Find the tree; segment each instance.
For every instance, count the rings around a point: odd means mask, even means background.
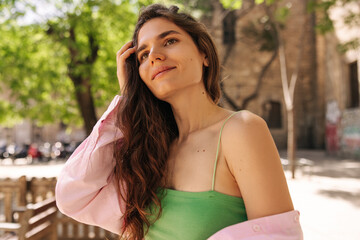
[[[124,43],[130,39],[137,16],[140,7],[150,1],[138,1],[134,4],[129,1],[116,1],[108,0],[100,1],[86,0],[74,2],[70,1],[57,1],[55,5],[44,1],[45,7],[52,8],[54,13],[50,16],[42,16],[39,5],[29,5],[19,0],[15,0],[3,5],[0,26],[0,33],[2,37],[0,44],[1,61],[0,65],[1,91],[9,93],[10,101],[1,100],[0,109],[0,122],[11,124],[11,120],[8,116],[10,111],[16,115],[18,119],[27,118],[34,120],[39,125],[60,120],[66,124],[84,124],[87,133],[89,134],[97,120],[95,108],[104,106],[113,96],[119,92],[116,76],[116,65],[115,56],[117,51]],[[21,22],[22,17],[30,11],[43,20],[26,24]],[[16,12],[16,18],[12,13]]]
[[[296,64],[291,75],[290,82],[289,86],[288,72],[288,68],[286,62],[285,46],[284,42],[284,38],[281,34],[280,27],[280,23],[284,21],[288,12],[282,10],[276,17],[273,12],[270,10],[268,6],[264,5],[268,16],[273,24],[277,42],[279,55],[281,78],[283,92],[285,104],[287,112],[287,124],[288,128],[287,147],[288,157],[291,163],[292,178],[295,178],[296,162],[296,132],[294,100],[296,83],[298,78],[302,57],[303,53],[304,45],[305,32],[307,24],[307,13],[308,12],[304,11],[304,23],[302,24],[300,37],[298,42],[298,46],[296,56]]]
[[[129,28],[135,20],[136,14],[129,2],[123,2],[119,5],[110,1],[85,1],[81,4],[77,5],[69,5],[74,10],[65,12],[63,16],[56,19],[47,21],[47,27],[46,34],[52,37],[53,41],[61,45],[66,52],[68,58],[67,65],[67,75],[73,84],[76,98],[85,127],[88,135],[97,121],[95,109],[95,105],[94,97],[97,99],[105,97],[109,94],[116,95],[114,89],[118,89],[113,72],[109,69],[103,69],[103,67],[109,67],[114,69],[114,63],[108,60],[114,59],[114,54],[120,46],[115,47],[117,37],[122,44],[131,36],[132,28]],[[115,84],[109,84],[108,79],[113,79]],[[96,64],[98,59],[101,64]]]

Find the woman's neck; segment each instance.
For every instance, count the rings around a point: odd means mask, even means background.
[[[210,98],[203,87],[195,87],[191,88],[184,89],[167,101],[172,107],[173,112],[179,131],[179,135],[178,142],[182,142],[184,140],[192,133],[205,128],[211,125],[220,120],[219,117],[219,113],[224,110],[215,104]]]

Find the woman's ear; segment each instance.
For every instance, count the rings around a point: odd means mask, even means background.
[[[207,56],[205,56],[204,63],[203,63],[205,67],[208,67],[209,65],[209,61]]]

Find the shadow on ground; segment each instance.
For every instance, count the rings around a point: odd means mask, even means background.
[[[336,162],[330,161],[326,163],[316,164],[311,168],[313,168],[311,171],[311,175],[324,177],[337,178],[349,178],[360,179],[360,162],[355,162],[349,161],[339,160]]]
[[[319,189],[318,194],[323,195],[327,197],[343,200],[347,201],[351,203],[357,207],[360,207],[360,191],[356,192],[352,192],[340,190],[320,190]]]
[[[312,162],[312,165],[303,167],[298,167],[299,171],[307,175],[319,176],[319,177],[342,178],[349,178],[360,179],[360,160],[343,158],[331,155],[326,154],[326,152],[317,150],[312,151],[304,150],[298,150],[296,155],[298,159],[303,158]],[[286,151],[280,151],[280,155],[283,159],[287,157]]]
[[[347,160],[340,160],[334,161],[322,162],[314,165],[311,174],[315,176],[327,177],[336,178],[349,178],[360,179],[360,162]]]

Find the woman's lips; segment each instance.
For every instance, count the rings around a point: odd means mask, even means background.
[[[162,68],[158,69],[154,72],[157,72],[153,75],[152,80],[156,80],[154,79],[157,78],[172,70],[176,68],[177,67],[160,67]]]

